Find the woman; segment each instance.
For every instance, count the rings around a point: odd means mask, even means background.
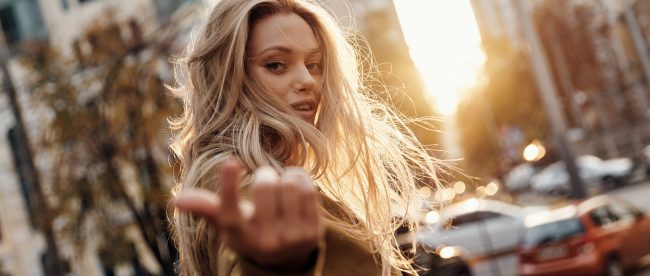
[[[398,116],[370,96],[377,93],[363,86],[365,76],[360,74],[355,52],[324,8],[308,0],[222,0],[214,8],[204,29],[182,63],[185,67],[180,87],[172,89],[185,103],[183,116],[173,122],[172,127],[176,132],[172,148],[181,165],[181,175],[175,195],[174,227],[180,254],[180,270],[186,275],[393,275],[403,271],[412,273],[413,269],[397,248],[393,232],[402,222],[393,219],[398,210],[408,210],[399,216],[415,221],[416,184],[436,180],[436,162],[417,141]]]

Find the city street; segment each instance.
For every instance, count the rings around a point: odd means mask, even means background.
[[[635,180],[630,186],[608,192],[607,194],[613,195],[629,202],[637,207],[650,213],[650,180]],[[516,275],[517,271],[518,262],[516,254],[508,254],[495,259],[488,260],[477,264],[472,271],[477,275]],[[554,200],[532,193],[521,195],[516,202],[525,205],[544,205]],[[632,270],[630,275],[639,276],[650,276],[650,254],[639,262],[638,267]],[[634,178],[639,179],[640,176]]]

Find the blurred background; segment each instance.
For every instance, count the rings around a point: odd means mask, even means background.
[[[637,237],[650,237],[650,225],[644,212],[650,207],[650,58],[650,0],[322,0],[344,29],[361,33],[377,60],[376,66],[389,91],[378,95],[408,117],[429,118],[429,123],[411,125],[416,136],[431,149],[431,153],[455,166],[440,176],[446,188],[420,187],[426,206],[450,205],[442,210],[423,208],[423,230],[412,237],[436,253],[434,262],[427,258],[422,274],[449,270],[452,275],[535,275],[539,274],[570,275],[587,268],[609,275],[650,275],[650,244]],[[168,201],[178,167],[168,149],[171,136],[167,119],[182,112],[182,104],[168,94],[164,84],[174,84],[172,57],[182,52],[214,1],[190,0],[0,0],[0,241],[0,275],[175,275],[174,264],[178,257],[169,233]]]

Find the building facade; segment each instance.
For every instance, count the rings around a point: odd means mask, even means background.
[[[571,141],[577,154],[594,154],[604,158],[638,155],[644,146],[650,144],[650,93],[648,87],[650,76],[650,62],[648,58],[648,39],[650,32],[648,1],[640,0],[605,0],[601,1],[583,0],[559,1],[537,0],[531,2],[531,8],[525,16],[533,17],[537,24],[536,29],[544,47],[546,58],[550,65],[568,126],[571,130],[566,134]],[[493,41],[508,41],[513,48],[524,52],[528,50],[522,35],[518,15],[514,6],[515,0],[472,0],[473,9],[480,28],[484,46]],[[498,53],[488,53],[493,58],[499,59]],[[584,64],[590,64],[587,68],[579,69]],[[560,17],[554,18],[548,14]]]
[[[28,136],[35,140],[41,135],[43,130],[42,121],[47,112],[30,102],[25,81],[27,73],[14,56],[20,54],[18,49],[21,44],[31,41],[46,41],[65,55],[73,54],[72,46],[88,28],[98,20],[125,20],[129,18],[136,18],[146,33],[150,31],[172,15],[175,10],[185,4],[199,1],[185,0],[0,0],[0,22],[2,33],[0,56],[9,69]],[[0,182],[0,275],[49,275],[45,267],[47,243],[43,233],[37,231],[33,219],[38,210],[33,210],[31,202],[35,192],[19,172],[22,165],[16,155],[18,149],[24,141],[16,138],[16,122],[6,93],[0,92],[0,178],[4,180]],[[65,259],[74,256],[79,258],[65,264],[62,271],[76,275],[104,275],[108,270],[117,275],[139,275],[136,267],[124,266],[107,268],[97,255],[96,246],[91,241],[88,245],[88,254],[79,254],[73,246],[62,241],[58,246],[60,258]],[[139,265],[153,272],[159,271],[154,260],[146,253],[146,246],[136,241],[134,249],[140,256]],[[41,178],[48,178],[47,170],[56,169],[46,155],[35,153],[34,162],[42,173]],[[126,226],[126,233],[135,241],[141,240],[136,226]]]

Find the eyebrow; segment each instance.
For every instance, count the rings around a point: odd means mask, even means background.
[[[286,53],[290,53],[294,52],[293,50],[287,47],[283,46],[272,46],[265,49],[255,56],[255,57],[260,56],[267,52],[276,50],[279,51]],[[318,47],[308,51],[307,52],[308,55],[317,54],[321,52],[321,48],[319,47]]]

